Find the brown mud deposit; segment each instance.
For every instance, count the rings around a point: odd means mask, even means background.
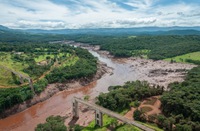
[[[104,51],[100,51],[98,46],[93,47],[87,46],[86,48],[96,57],[102,62],[107,64],[103,66],[104,68],[97,71],[105,70],[104,71],[105,74],[101,77],[102,73],[97,73],[96,78],[83,79],[77,82],[73,81],[69,83],[57,84],[51,84],[44,92],[35,98],[31,101],[27,101],[24,105],[17,105],[21,107],[14,108],[18,111],[12,110],[16,112],[20,112],[0,120],[0,130],[26,131],[30,131],[34,130],[38,123],[44,123],[46,118],[51,115],[60,115],[66,118],[65,124],[70,125],[74,123],[71,121],[72,113],[72,104],[71,102],[74,96],[81,98],[84,98],[85,95],[89,95],[91,100],[92,100],[102,92],[108,92],[108,86],[123,85],[126,81],[145,80],[153,84],[158,84],[167,87],[168,84],[175,81],[183,81],[186,71],[194,67],[194,65],[186,64],[171,63],[163,61],[158,61],[148,60],[137,58],[113,58],[108,52]],[[88,109],[82,105],[79,105],[80,111],[80,119],[76,123],[82,125],[87,126],[88,123],[94,119],[94,112],[90,109]],[[34,105],[28,108],[27,108],[29,103],[33,103]],[[60,86],[56,89],[56,85]],[[110,67],[112,68],[106,68],[106,66]],[[63,90],[62,92],[58,89]],[[12,111],[9,112],[12,113]]]
[[[112,59],[112,60],[122,64],[129,64],[132,69],[131,73],[132,72],[135,72],[137,69],[137,71],[140,75],[141,76],[137,79],[143,81],[148,81],[150,84],[155,85],[163,86],[167,91],[167,86],[171,83],[176,82],[180,82],[184,81],[185,76],[188,70],[192,69],[192,68],[197,66],[193,64],[173,63],[166,61],[160,60],[156,61],[148,59],[143,59],[138,57],[122,58],[116,58],[111,55],[110,54],[108,51],[104,51],[100,50],[100,46],[94,46],[84,45],[80,43],[79,42],[77,46],[80,46],[86,49],[95,51],[102,56]]]
[[[131,64],[131,68],[134,70],[138,69],[140,73],[141,71],[142,77],[138,79],[140,80],[144,80],[154,85],[157,85],[164,86],[166,90],[167,88],[167,86],[171,83],[176,82],[180,82],[184,81],[185,76],[188,70],[193,69],[191,68],[196,67],[196,65],[190,64],[176,63],[172,63],[165,61],[161,60],[157,61],[150,60],[138,58],[135,58],[131,57],[133,58],[128,58],[126,62]],[[143,73],[146,72],[148,73]]]

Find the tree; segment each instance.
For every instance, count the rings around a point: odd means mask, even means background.
[[[35,130],[38,131],[67,131],[67,128],[64,124],[64,119],[62,117],[58,116],[51,116],[46,119],[46,123],[42,124],[38,124]]]
[[[184,124],[185,125],[177,124],[175,130],[176,131],[192,131],[192,127],[188,125]]]
[[[137,109],[134,111],[134,112],[133,116],[134,120],[142,121],[146,121],[146,119],[145,114],[141,111]]]

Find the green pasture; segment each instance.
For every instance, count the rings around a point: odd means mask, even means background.
[[[135,50],[131,51],[132,56],[142,56],[142,57],[147,59],[148,57],[147,56],[150,52],[152,50],[148,50],[145,49],[141,50]]]
[[[28,75],[24,73],[23,70],[23,69],[28,67],[28,65],[22,62],[13,61],[11,58],[11,53],[6,53],[8,52],[4,53],[6,52],[1,52],[0,55],[0,65],[4,66],[8,68],[21,73],[25,75]]]
[[[15,86],[16,85],[14,80],[12,76],[12,73],[9,71],[5,70],[5,69],[0,67],[0,86]]]
[[[72,54],[66,53],[60,53],[56,55],[52,54],[45,53],[44,55],[37,55],[39,56],[36,55],[34,59],[37,63],[43,61],[45,61],[47,57],[50,57],[52,59],[55,57],[60,58],[64,56],[64,57],[68,57]]]
[[[22,62],[13,61],[11,58],[11,53],[4,52],[0,52],[0,66],[3,66],[10,69],[25,75],[27,76],[29,75],[25,73],[24,74],[23,69],[28,67],[28,65]],[[9,71],[1,67],[0,68],[0,85],[3,86],[12,86],[16,85],[15,81],[13,79],[12,73]]]
[[[184,61],[187,59],[198,60],[200,61],[200,50],[199,52],[195,52],[182,55],[170,58],[164,59],[164,60],[168,61],[175,60],[177,62],[186,63],[188,63]]]
[[[73,56],[75,57],[72,57],[66,60],[61,62],[61,66],[63,67],[67,66],[71,66],[75,64],[79,59],[79,57],[77,56]]]
[[[122,124],[124,123],[120,124],[119,124],[117,120],[114,118],[110,117],[106,115],[103,115],[103,127],[101,127],[95,126],[95,121],[93,120],[88,126],[83,129],[83,131],[94,131],[92,130],[99,131],[107,131],[108,128],[111,127],[115,128],[116,131],[140,131],[142,130],[132,125]],[[164,131],[156,126],[158,125],[156,125],[147,123],[137,122],[144,125],[155,130],[156,131]]]
[[[25,75],[28,76],[30,76],[22,71],[24,70],[24,69],[28,67],[28,64],[22,61],[16,61],[12,59],[12,57],[13,53],[4,52],[0,52],[0,65],[15,71]],[[12,86],[16,85],[16,81],[13,80],[13,77],[11,72],[6,70],[2,68],[0,70],[0,86]],[[56,55],[56,57],[59,59],[59,62],[62,67],[66,66],[70,66],[75,64],[79,59],[77,56],[71,57],[70,58],[71,54],[67,53],[60,53]],[[20,57],[26,58],[27,57],[34,57],[34,59],[36,62],[40,62],[46,60],[46,57],[54,58],[55,56],[55,55],[54,55],[50,53],[45,53],[44,55],[28,54],[20,54]]]
[[[88,126],[83,129],[83,131],[95,131],[93,130],[98,131],[107,131],[107,128],[111,126],[115,127],[116,131],[142,131],[138,128],[130,125],[118,124],[118,121],[114,118],[110,117],[106,115],[104,115],[103,118],[103,127],[101,127],[95,126],[95,121],[92,121]]]

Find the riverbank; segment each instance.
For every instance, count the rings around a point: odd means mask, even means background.
[[[99,50],[97,46],[90,46],[86,48],[88,48],[90,53],[91,53],[96,57],[102,62],[106,63],[107,67],[112,67],[108,69],[108,73],[106,73],[99,79],[93,82],[87,84],[83,81],[74,83],[74,81],[69,86],[72,87],[62,91],[59,91],[52,96],[48,99],[38,103],[30,107],[25,110],[10,116],[4,119],[0,119],[0,126],[1,124],[0,130],[11,130],[15,131],[30,130],[30,131],[34,130],[36,126],[40,123],[44,123],[46,118],[49,116],[54,115],[54,116],[58,115],[67,117],[66,122],[65,120],[65,125],[70,125],[72,113],[72,108],[71,103],[74,97],[75,96],[79,98],[83,98],[87,95],[91,97],[89,99],[94,100],[100,93],[104,93],[108,92],[108,86],[123,85],[126,81],[146,80],[151,83],[151,79],[156,86],[157,82],[152,80],[158,78],[158,76],[151,77],[152,74],[158,74],[158,71],[149,72],[153,69],[162,69],[162,65],[170,68],[173,65],[170,63],[166,63],[160,64],[159,62],[137,58],[113,58],[108,52]],[[76,122],[86,127],[94,118],[94,112],[91,110],[88,111],[82,108],[84,114],[80,115],[80,119]],[[187,69],[191,68],[195,65],[186,64]],[[66,87],[66,83],[60,85],[61,90]],[[177,76],[181,78],[181,82],[184,78],[184,76]],[[151,65],[151,68],[148,68],[148,65]],[[169,81],[168,77],[165,81]],[[80,86],[81,84],[87,86]],[[159,63],[159,66],[155,65]],[[179,70],[175,70],[178,72]],[[173,77],[169,79],[173,79]],[[170,70],[167,71],[171,72]],[[186,72],[188,71],[183,71]]]
[[[142,73],[141,74],[142,76],[138,79],[147,81],[151,84],[155,86],[157,85],[165,87],[166,91],[169,84],[175,82],[183,82],[188,71],[197,66],[193,64],[174,63],[171,63],[167,61],[160,60],[156,61],[148,59],[144,59],[132,57],[130,58],[124,59],[125,62],[131,64],[130,68],[131,67],[133,71],[136,70],[137,70]],[[123,61],[123,59],[115,59],[118,60]]]
[[[183,82],[188,71],[197,66],[193,64],[177,63],[176,62],[172,63],[168,61],[160,60],[155,61],[155,60],[140,58],[140,57],[120,58],[116,58],[109,53],[109,52],[104,50],[100,50],[100,46],[96,45],[97,46],[93,46],[86,44],[87,45],[80,43],[76,43],[75,45],[86,49],[95,51],[96,52],[102,56],[112,59],[112,60],[122,64],[126,64],[130,65],[131,71],[133,72],[137,71],[138,72],[140,76],[139,76],[138,80],[143,81],[148,81],[152,86],[156,86],[158,85],[164,87],[165,90],[167,90],[169,84],[175,82]]]
[[[0,118],[4,118],[9,116],[20,112],[40,102],[42,102],[48,99],[54,95],[55,94],[61,91],[66,90],[73,90],[73,89],[82,87],[90,83],[99,79],[106,73],[112,73],[112,69],[108,67],[107,66],[105,63],[98,61],[97,64],[97,71],[95,75],[91,77],[78,79],[79,80],[71,80],[64,83],[60,83],[48,84],[44,91],[39,94],[35,95],[33,98],[22,103],[16,105],[0,114]]]

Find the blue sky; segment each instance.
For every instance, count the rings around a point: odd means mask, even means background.
[[[200,0],[0,0],[0,24],[11,28],[30,29],[64,29],[68,28],[72,29],[83,28],[127,28],[134,27],[157,26],[165,27],[174,26],[200,26]]]

